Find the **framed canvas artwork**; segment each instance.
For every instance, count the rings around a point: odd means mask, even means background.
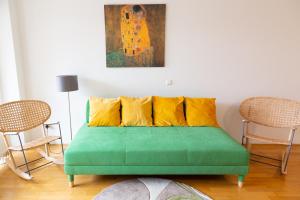
[[[105,17],[106,47],[106,61],[107,67],[164,67],[165,63],[165,26],[166,4],[130,4],[126,5],[104,5]]]

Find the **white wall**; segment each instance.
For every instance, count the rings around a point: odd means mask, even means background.
[[[12,24],[9,4],[8,0],[0,0],[0,45],[0,85],[2,96],[1,94],[2,100],[7,101],[12,100],[20,98],[19,85],[17,74],[16,59],[14,42],[12,28]]]
[[[0,0],[0,103],[15,100],[21,99],[21,81],[22,79],[19,73],[22,71],[20,66],[21,66],[19,62],[20,60],[17,55],[19,51],[15,49],[21,49],[17,47],[18,36],[14,34],[16,32],[15,25],[17,25],[16,21],[14,21],[14,15],[11,11],[11,5],[9,0]],[[0,137],[0,156],[4,155],[6,150],[4,147],[4,142],[2,141],[2,137]],[[17,144],[18,140],[11,140],[12,144]]]
[[[300,0],[191,0],[185,1],[179,0],[126,1],[126,2],[161,3],[167,3],[166,40],[166,68],[126,68],[114,69],[106,68],[105,59],[105,48],[104,3],[124,3],[124,1],[76,0],[18,0],[16,6],[18,17],[23,57],[23,68],[25,80],[26,97],[42,99],[50,103],[53,110],[52,120],[60,120],[63,124],[64,139],[68,140],[67,102],[66,94],[56,92],[55,76],[61,74],[78,74],[80,83],[80,91],[72,93],[73,128],[76,132],[84,121],[85,101],[89,95],[112,97],[123,95],[138,96],[155,95],[174,96],[179,95],[205,97],[216,97],[218,104],[218,118],[223,127],[236,139],[240,139],[240,117],[238,113],[239,102],[250,96],[276,96],[300,100],[299,86],[300,58]],[[173,80],[174,84],[168,88],[165,84],[165,80]],[[300,143],[299,134],[295,140]]]

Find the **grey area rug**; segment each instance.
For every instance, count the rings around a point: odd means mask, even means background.
[[[157,178],[139,178],[137,179],[133,179],[120,182],[113,185],[105,189],[94,198],[94,200],[211,200],[213,199],[195,189],[187,185],[170,180]]]

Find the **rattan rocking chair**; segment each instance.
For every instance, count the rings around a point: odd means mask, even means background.
[[[256,159],[251,159],[251,160],[265,164],[275,166],[280,168],[282,174],[287,174],[287,166],[292,147],[296,129],[300,124],[300,102],[285,99],[269,97],[253,97],[243,101],[240,106],[240,115],[244,118],[243,123],[243,127],[242,144],[246,146],[249,151],[251,150],[251,145],[250,140],[255,140],[263,142],[271,143],[275,144],[286,145],[286,149],[283,154],[281,159],[272,158],[267,156],[255,154],[254,155],[262,158],[274,160],[279,162],[279,165],[268,162],[263,162]],[[290,133],[288,139],[284,140],[261,136],[258,134],[251,133],[248,128],[250,122],[252,123],[269,127],[276,128],[290,128]]]
[[[36,169],[51,163],[59,164],[63,164],[63,162],[55,158],[49,156],[49,143],[60,139],[62,155],[64,152],[61,133],[60,123],[59,122],[48,124],[45,123],[49,118],[51,114],[51,110],[49,105],[43,101],[33,100],[23,100],[21,101],[16,101],[7,103],[0,105],[0,131],[4,139],[4,142],[6,146],[8,155],[6,162],[11,169],[15,173],[22,178],[28,180],[32,179],[31,172]],[[43,136],[41,137],[26,143],[22,142],[20,134],[28,134],[24,132],[37,127],[42,125],[43,131]],[[31,161],[28,161],[26,157],[25,150],[31,149],[36,147],[38,152],[42,157]],[[18,151],[22,153],[25,163],[17,166],[14,157],[14,153]],[[59,131],[60,136],[48,136],[48,128],[57,124]],[[49,161],[49,162],[34,168],[30,169],[29,164],[37,161],[43,158]],[[18,138],[19,142],[18,146],[11,145],[8,138],[13,136]],[[45,151],[37,148],[44,145]],[[26,171],[20,168],[26,165]]]

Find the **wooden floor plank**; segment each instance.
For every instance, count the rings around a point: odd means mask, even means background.
[[[300,194],[299,190],[300,186],[300,145],[294,145],[288,167],[288,175],[281,175],[279,169],[257,163],[251,162],[250,168],[250,172],[245,179],[244,188],[237,188],[237,178],[233,176],[158,176],[163,178],[167,178],[187,184],[216,199],[227,200],[243,199],[268,200],[277,200],[282,199],[293,200],[300,199]],[[136,176],[76,176],[75,181],[77,187],[69,188],[67,178],[63,171],[63,166],[56,165],[52,165],[38,170],[33,173],[34,178],[30,181],[26,181],[18,177],[5,165],[0,165],[0,199],[7,200],[48,200],[46,199],[66,200],[70,199],[74,200],[81,199],[79,200],[91,199],[103,189],[114,183],[124,180],[138,177]],[[277,152],[283,150],[282,146],[272,145],[253,145],[253,149],[261,153],[266,153],[273,156],[278,156]],[[30,149],[27,156],[33,159],[40,156]],[[57,146],[52,149],[58,151],[60,146]],[[21,157],[16,161],[21,163]]]

